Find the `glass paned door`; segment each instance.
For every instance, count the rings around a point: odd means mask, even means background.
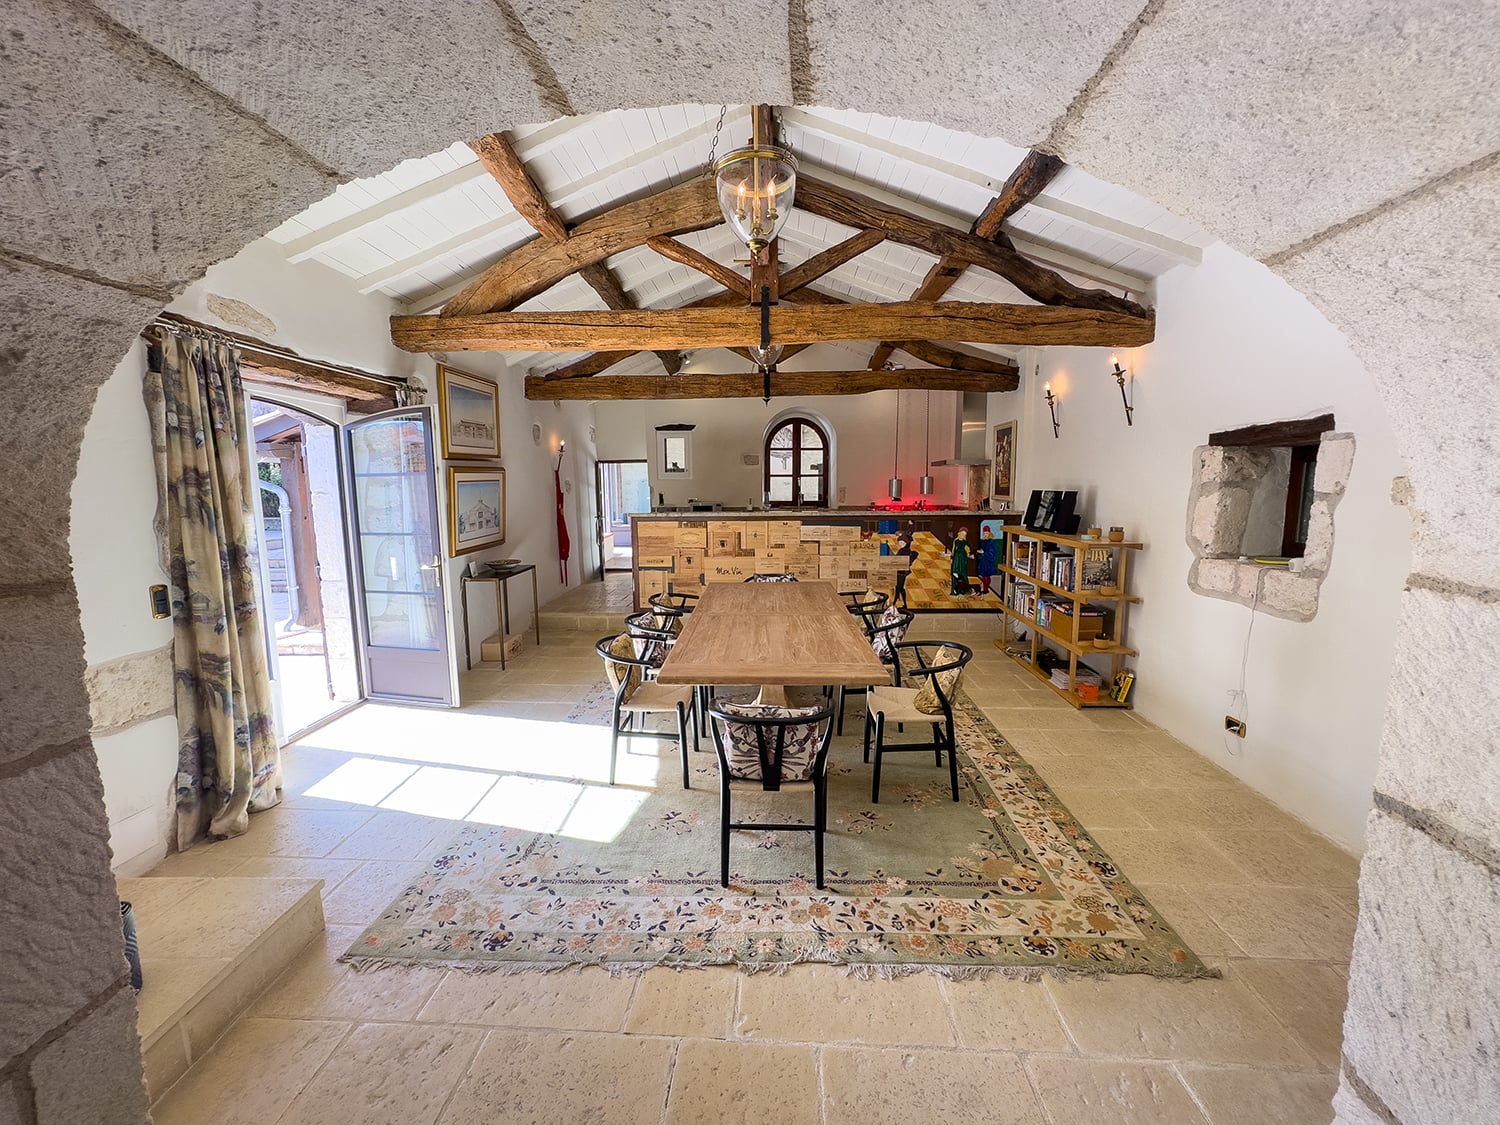
[[[765,498],[771,506],[827,507],[828,455],[828,441],[820,427],[807,419],[791,418],[779,425],[768,437],[765,450]]]
[[[364,665],[369,696],[447,704],[453,703],[451,660],[449,652],[430,409],[417,406],[372,416],[348,425],[352,529],[358,563]]]

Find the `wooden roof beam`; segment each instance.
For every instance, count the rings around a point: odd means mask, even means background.
[[[1137,347],[1154,339],[1154,316],[1067,306],[1025,306],[960,302],[903,302],[890,304],[778,305],[770,309],[772,339],[782,345],[841,340],[932,339],[1030,346],[1047,345]],[[503,351],[597,351],[752,346],[760,339],[760,310],[751,305],[723,308],[544,313],[510,312],[458,317],[391,317],[392,339],[397,346],[412,352],[476,350]]]
[[[557,382],[531,376],[525,380],[525,396],[528,400],[577,401],[609,400],[725,398],[760,398],[764,393],[764,377],[759,373],[690,374],[674,376],[618,375]],[[988,392],[1014,390],[1018,376],[932,369],[890,372],[848,371],[772,372],[771,395],[779,397],[799,395],[853,395],[892,389],[951,390]]]

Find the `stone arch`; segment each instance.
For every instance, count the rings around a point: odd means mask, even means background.
[[[1414,544],[1362,890],[1364,909],[1351,987],[1341,1119],[1451,1119],[1495,1109],[1500,1093],[1473,1065],[1476,1044],[1496,1045],[1497,980],[1470,936],[1500,931],[1500,751],[1488,731],[1500,620],[1500,478],[1492,469],[1500,306],[1489,272],[1500,253],[1500,108],[1492,68],[1497,22],[1460,0],[1414,11],[1389,0],[1326,9],[1103,3],[1083,22],[1064,12],[997,12],[994,5],[884,6],[878,27],[856,0],[787,4],[787,37],[725,56],[722,45],[766,20],[766,8],[578,3],[532,7],[449,0],[418,21],[375,22],[355,6],[315,0],[294,7],[48,2],[6,10],[0,112],[9,152],[0,180],[7,221],[0,242],[0,410],[5,488],[0,495],[0,694],[0,856],[6,874],[0,962],[10,966],[0,1029],[0,1099],[15,1100],[20,1120],[144,1119],[131,996],[122,985],[100,784],[91,749],[82,639],[68,561],[68,495],[92,398],[144,323],[193,278],[349,177],[375,173],[446,141],[575,112],[690,101],[836,105],[937,123],[1046,149],[1194,220],[1277,271],[1342,328],[1380,386],[1412,469],[1397,494],[1414,512]],[[1452,995],[1443,978],[1476,982],[1467,1000]]]

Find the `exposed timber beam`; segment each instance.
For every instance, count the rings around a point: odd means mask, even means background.
[[[1014,361],[1001,356],[982,356],[962,351],[930,341],[901,341],[894,344],[895,348],[935,367],[974,372],[1018,375],[1018,368]]]
[[[798,177],[796,206],[820,217],[852,225],[882,230],[889,239],[988,270],[1012,283],[1025,295],[1046,305],[1065,305],[1075,308],[1114,312],[1137,317],[1148,315],[1144,306],[1101,290],[1085,290],[1071,284],[1055,272],[1030,261],[1012,249],[968,233],[952,229],[813,178]]]
[[[621,251],[642,245],[648,238],[706,229],[724,221],[711,183],[698,178],[616,207],[575,227],[564,242],[536,240],[506,255],[454,298],[443,308],[443,317],[476,315],[510,308],[546,290],[570,274]]]
[[[763,287],[768,291],[770,302],[775,303],[780,297],[779,256],[779,240],[772,240],[770,244],[757,255],[752,256],[750,278],[751,303],[759,304]]]
[[[467,142],[484,167],[497,182],[513,206],[540,235],[553,242],[564,241],[568,236],[567,226],[530,175],[509,141],[499,132]]]
[[[1137,347],[1154,339],[1154,315],[1064,306],[1025,306],[960,302],[902,302],[877,305],[773,306],[770,311],[772,340],[785,344],[840,340],[931,339],[1031,346],[1051,345]],[[472,350],[501,351],[576,351],[754,346],[760,340],[760,309],[748,306],[724,308],[546,313],[511,312],[449,317],[391,317],[392,339],[397,346],[412,352]]]
[[[548,379],[567,379],[593,376],[635,355],[638,351],[625,351],[615,350],[584,355],[563,366],[545,373],[544,377]],[[688,304],[683,308],[710,308],[731,307],[743,303],[743,298],[737,293],[721,292]]]
[[[708,257],[695,249],[676,239],[664,236],[648,238],[645,245],[662,256],[698,271],[746,300],[750,299],[751,291],[750,284],[746,278],[728,267]]]
[[[994,240],[1000,237],[1003,222],[1022,207],[1035,200],[1066,165],[1062,158],[1033,150],[1028,152],[1006,180],[997,195],[977,218],[971,230],[977,236]]]
[[[629,310],[638,308],[638,304],[624,289],[607,267],[601,262],[587,266],[579,271],[579,276],[592,288],[608,308],[614,310]],[[682,351],[674,350],[657,350],[655,353],[668,375],[676,375],[682,366]]]
[[[558,382],[530,376],[525,379],[525,397],[530,400],[578,401],[640,399],[761,398],[765,388],[761,373],[711,374],[696,373],[676,376],[619,375]],[[849,371],[823,372],[772,372],[770,393],[777,398],[798,395],[854,395],[889,389],[947,390],[990,392],[1014,390],[1018,384],[1018,376],[932,369],[891,372]]]
[[[885,240],[885,233],[874,230],[865,230],[829,248],[814,255],[798,265],[785,271],[780,277],[780,291],[782,296],[790,296],[798,290],[839,267]]]

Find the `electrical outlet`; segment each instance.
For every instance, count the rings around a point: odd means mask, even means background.
[[[1246,738],[1247,728],[1247,724],[1234,716],[1226,715],[1224,722],[1225,730],[1233,733],[1238,737],[1242,739]]]

